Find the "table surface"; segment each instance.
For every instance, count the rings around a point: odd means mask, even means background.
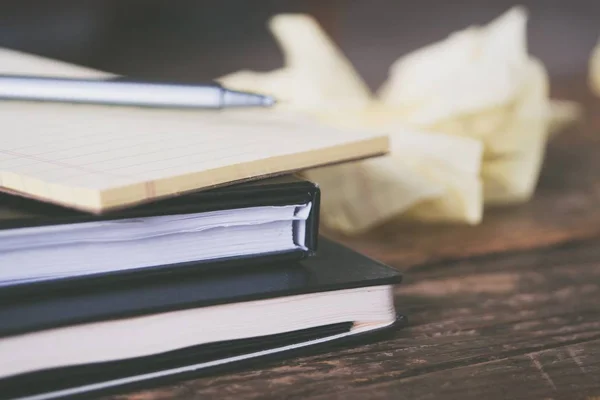
[[[405,283],[396,289],[396,305],[409,319],[409,327],[394,333],[390,338],[362,345],[264,365],[260,368],[188,381],[166,387],[113,397],[121,400],[215,398],[222,399],[289,398],[400,399],[560,399],[590,399],[600,395],[600,138],[600,99],[594,98],[581,77],[553,82],[552,96],[582,101],[586,113],[584,122],[575,128],[563,132],[550,142],[535,197],[525,205],[487,210],[482,224],[475,227],[439,226],[387,226],[361,237],[349,238],[327,235],[405,272]]]

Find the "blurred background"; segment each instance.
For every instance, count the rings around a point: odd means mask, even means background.
[[[438,0],[403,1],[384,0],[345,1],[337,0],[272,1],[218,0],[203,1],[109,0],[14,0],[0,2],[0,45],[134,77],[165,78],[176,80],[207,80],[241,69],[268,70],[281,66],[282,58],[277,46],[267,29],[266,22],[271,15],[284,12],[304,12],[313,15],[336,41],[371,87],[376,88],[385,80],[389,65],[402,54],[442,38],[452,32],[473,24],[489,22],[513,5],[522,4],[529,10],[529,47],[532,54],[542,59],[553,78],[585,74],[591,49],[600,35],[600,0],[539,0],[516,3],[502,0],[472,0],[457,2]]]

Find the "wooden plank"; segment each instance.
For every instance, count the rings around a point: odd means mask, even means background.
[[[553,97],[575,100],[583,104],[587,113],[584,123],[575,129],[563,132],[550,142],[535,195],[529,202],[521,205],[489,209],[485,211],[482,223],[476,226],[405,224],[389,224],[366,234],[353,237],[347,237],[324,229],[324,233],[366,254],[404,270],[418,265],[481,255],[541,248],[593,237],[600,234],[600,208],[596,206],[600,201],[600,147],[600,113],[593,112],[600,109],[600,100],[591,95],[583,79],[571,78],[556,82],[553,87]]]
[[[462,388],[461,396],[468,398],[465,386],[460,386],[460,379],[452,380],[454,370],[475,376],[481,365],[502,360],[514,360],[520,372],[524,355],[600,340],[600,247],[600,240],[539,253],[534,252],[438,265],[408,273],[406,284],[397,289],[397,307],[409,314],[410,328],[396,332],[392,339],[268,365],[263,368],[188,381],[168,388],[118,397],[122,399],[211,398],[228,399],[342,397],[367,393],[384,397],[401,398],[400,389],[405,381],[422,380],[405,398],[418,395],[428,399],[427,393],[438,394],[439,376]],[[540,390],[539,371],[529,368],[532,389]],[[498,369],[481,372],[481,379],[489,374],[491,380],[508,367],[502,363]],[[591,354],[585,365],[592,365],[600,356]],[[479,385],[498,385],[502,382],[489,380]],[[563,391],[563,381],[556,379],[554,384]],[[547,388],[547,397],[553,397],[553,392]]]
[[[344,399],[409,399],[414,400],[437,399],[463,399],[467,398],[480,399],[587,399],[600,398],[600,361],[596,354],[600,353],[600,340],[593,341],[511,357],[504,359],[408,378],[344,394]]]

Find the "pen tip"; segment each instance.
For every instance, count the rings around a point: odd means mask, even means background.
[[[231,90],[226,90],[223,94],[222,104],[226,107],[246,107],[250,106],[259,107],[264,107],[273,106],[276,102],[275,98],[271,96],[267,95],[246,92],[242,92]]]
[[[276,100],[274,97],[268,96],[264,96],[263,99],[263,105],[266,106],[271,106],[275,105],[277,101]]]

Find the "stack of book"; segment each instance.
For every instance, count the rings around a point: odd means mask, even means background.
[[[5,127],[0,135],[0,362],[0,397],[8,398],[48,399],[92,396],[150,386],[236,368],[265,359],[285,357],[369,337],[405,323],[394,307],[393,289],[402,279],[397,271],[319,235],[320,190],[317,185],[292,174],[300,169],[385,154],[388,138],[356,132],[336,132],[291,116],[258,111],[209,113],[100,106],[7,101],[0,104]],[[0,54],[0,68],[36,73],[96,74],[89,70],[4,49]]]

